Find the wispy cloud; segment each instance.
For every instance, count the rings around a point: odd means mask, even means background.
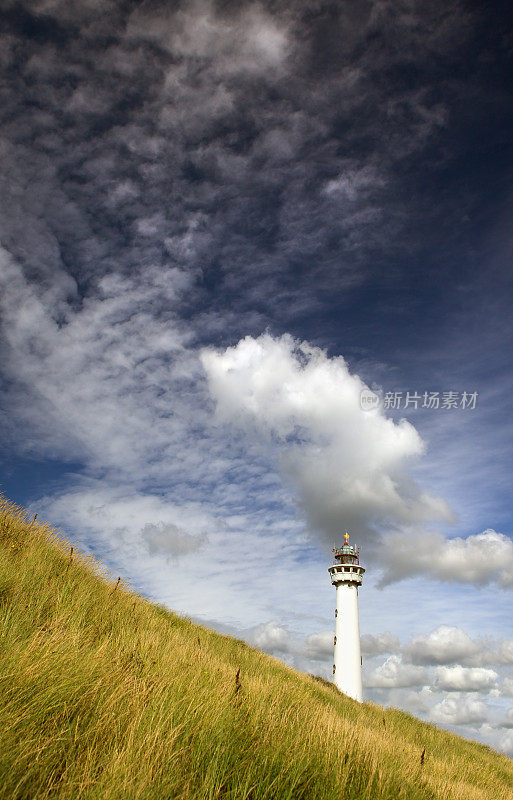
[[[64,263],[84,287],[97,275],[120,269],[139,272],[142,265],[185,266],[204,279],[203,287],[209,297],[212,274],[232,303],[244,285],[244,302],[236,302],[241,316],[249,304],[267,302],[267,315],[282,297],[281,317],[308,288],[324,292],[332,286],[332,269],[336,261],[339,286],[351,286],[365,279],[364,255],[378,243],[385,246],[393,229],[409,233],[398,199],[403,192],[395,165],[427,145],[446,122],[446,103],[430,91],[433,80],[426,68],[434,53],[449,59],[465,39],[467,14],[457,7],[444,14],[443,35],[436,15],[426,8],[410,12],[389,9],[394,24],[387,24],[378,3],[356,13],[348,7],[312,9],[309,3],[287,4],[248,3],[224,8],[209,0],[185,4],[153,3],[134,8],[120,2],[99,3],[27,2],[4,8],[4,52],[8,65],[23,51],[3,104],[10,109],[2,152],[4,184],[0,234],[4,244],[34,272],[48,275]],[[406,57],[419,64],[419,87],[409,90],[392,80],[383,83],[378,74],[400,67]],[[287,278],[292,260],[308,267],[309,278],[299,272],[294,286]],[[33,110],[44,96],[44,108]],[[9,46],[23,41],[23,50]]]

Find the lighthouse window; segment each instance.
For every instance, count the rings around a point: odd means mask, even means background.
[[[349,572],[350,570],[350,568],[348,567],[344,567],[344,572]]]
[[[339,616],[338,615],[338,609],[335,609],[335,617]]]

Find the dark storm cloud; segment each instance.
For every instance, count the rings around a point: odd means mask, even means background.
[[[403,180],[420,152],[428,156],[450,116],[458,78],[442,79],[439,73],[459,57],[468,34],[469,18],[455,4],[449,11],[440,3],[282,3],[111,3],[35,0],[8,4],[0,14],[3,32],[0,48],[6,78],[2,90],[2,187],[1,242],[25,264],[28,274],[55,278],[60,269],[71,274],[87,293],[97,277],[109,271],[138,272],[148,265],[177,266],[198,274],[198,303],[213,299],[220,310],[228,300],[241,314],[250,309],[252,315],[280,300],[292,315],[314,306],[317,294],[355,284],[365,278],[364,258],[396,244],[400,231],[408,248],[407,228],[414,225],[423,205]],[[306,299],[299,291],[311,287]]]

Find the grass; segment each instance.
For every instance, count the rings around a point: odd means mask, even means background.
[[[98,563],[76,552],[49,527],[28,519],[24,511],[0,498],[0,707],[0,797],[12,800],[76,799],[171,800],[436,800],[511,800],[513,796],[513,761],[488,748],[426,724],[401,711],[350,700],[328,683],[297,672],[239,640],[212,632],[143,599],[109,576]]]

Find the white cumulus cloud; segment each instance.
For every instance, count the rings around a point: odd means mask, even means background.
[[[509,728],[513,728],[513,708],[510,708],[506,713],[506,717],[504,721],[502,723],[501,727]]]
[[[453,725],[462,725],[483,722],[487,719],[487,709],[485,704],[481,701],[472,697],[462,698],[454,696],[446,698],[432,707],[430,713],[430,717],[431,721],[442,724]]]
[[[271,621],[256,626],[246,634],[246,638],[257,647],[272,654],[277,653],[290,653],[294,648],[291,635],[285,628],[276,621]]]
[[[513,664],[513,640],[505,640],[500,643],[499,647],[498,658],[498,662],[502,664]]]
[[[513,541],[507,536],[490,528],[480,533],[463,538],[457,537],[450,539],[435,531],[427,535],[418,531],[400,532],[391,536],[380,557],[385,566],[385,570],[382,585],[407,577],[423,574],[438,580],[483,585],[495,582],[504,587],[513,587]]]
[[[508,755],[513,757],[513,731],[509,731],[499,739],[499,745],[500,749]]]
[[[398,636],[394,636],[389,632],[383,632],[375,635],[369,634],[362,634],[361,639],[361,646],[362,654],[370,657],[387,653],[394,653],[398,651],[400,647]],[[334,630],[327,630],[320,633],[315,633],[308,636],[305,642],[304,652],[307,657],[319,659],[333,655],[334,641]]]
[[[328,656],[332,656],[334,651],[334,631],[327,630],[320,633],[315,633],[308,636],[305,643],[304,652],[307,657],[314,659],[322,659]]]
[[[441,625],[426,636],[422,635],[414,637],[405,650],[408,655],[414,663],[423,664],[448,664],[474,656],[480,651],[480,645],[474,641],[461,629],[453,626]]]
[[[360,393],[366,386],[357,375],[352,375],[342,357],[329,358],[324,351],[286,335],[276,338],[264,333],[257,338],[247,337],[224,351],[204,350],[201,356],[211,395],[215,399],[219,418],[265,435],[277,447],[282,471],[296,487],[300,505],[311,529],[321,535],[325,543],[332,543],[346,526],[357,531],[359,540],[369,543],[376,539],[378,530],[403,527],[435,519],[452,520],[452,513],[445,502],[422,491],[413,481],[408,472],[411,460],[423,454],[424,445],[415,428],[405,420],[395,423],[379,410],[363,411],[360,406]]]
[[[495,687],[498,675],[494,670],[480,667],[469,668],[456,665],[451,667],[444,666],[440,666],[435,669],[435,673],[436,685],[438,689],[450,691],[484,691],[489,690]]]
[[[370,657],[387,653],[394,653],[398,651],[400,646],[398,637],[393,635],[388,631],[374,635],[370,634],[361,634],[361,648],[363,654]]]
[[[248,336],[223,351],[204,349],[201,355],[210,393],[216,404],[218,418],[268,442],[274,448],[282,473],[295,487],[298,502],[311,531],[320,536],[325,545],[333,543],[344,528],[353,529],[366,549],[367,560],[377,560],[384,568],[381,585],[422,574],[437,580],[485,585],[494,581],[505,587],[513,586],[513,542],[508,536],[490,529],[466,538],[447,538],[440,532],[427,530],[426,524],[433,521],[454,522],[454,515],[444,500],[425,491],[413,481],[410,470],[412,463],[424,453],[424,443],[415,428],[404,418],[397,423],[385,416],[381,408],[363,410],[360,403],[362,391],[369,391],[358,375],[352,375],[343,357],[329,358],[324,350],[294,339],[288,333],[276,338],[267,333],[255,338]]]
[[[393,654],[380,666],[370,672],[367,676],[365,681],[365,685],[370,688],[394,688],[415,686],[426,684],[430,678],[426,667],[405,663],[404,664],[400,656]]]

